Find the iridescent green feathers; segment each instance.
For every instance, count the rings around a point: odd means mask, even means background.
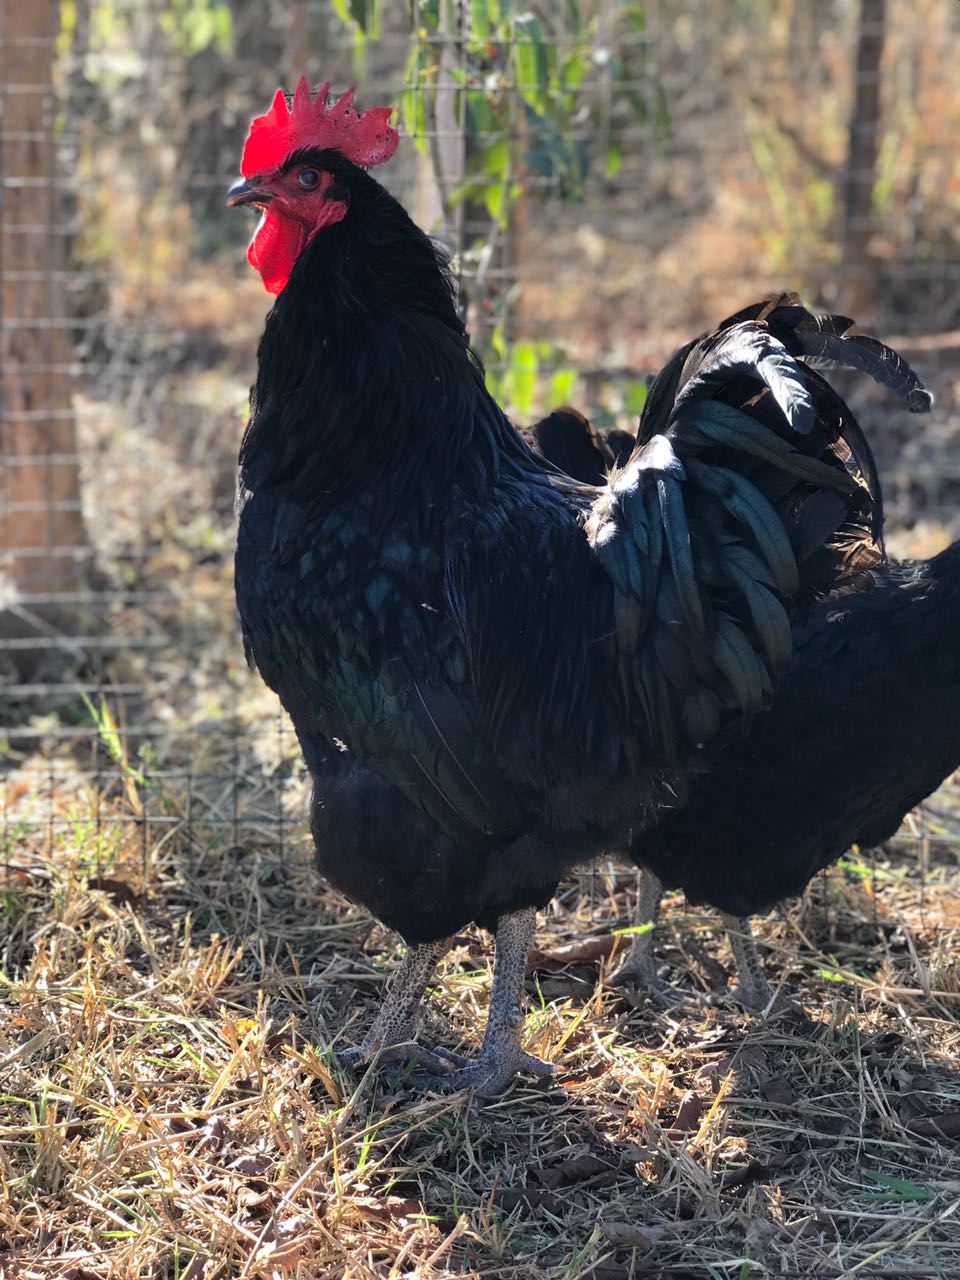
[[[869,571],[882,557],[880,490],[872,453],[848,407],[804,357],[810,355],[863,370],[904,397],[912,411],[924,411],[932,401],[907,364],[877,340],[845,335],[849,320],[812,316],[793,295],[783,295],[729,318],[716,332],[680,348],[653,382],[639,430],[637,451],[595,503],[587,524],[588,539],[615,586],[614,615],[625,698],[635,699],[652,748],[674,758],[682,742],[704,743],[719,731],[726,715],[760,710],[791,653],[791,620],[800,606],[822,593],[867,584]]]

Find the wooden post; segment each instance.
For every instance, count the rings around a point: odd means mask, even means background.
[[[848,277],[843,284],[842,308],[861,321],[875,303],[874,274],[875,266],[870,250],[872,202],[880,140],[880,110],[881,67],[886,19],[886,0],[860,0],[857,41],[854,94],[848,133],[848,147],[843,196],[843,261]]]
[[[0,459],[3,479],[0,506],[0,540],[4,575],[19,594],[45,597],[30,604],[59,611],[57,597],[84,585],[90,563],[90,548],[80,507],[80,478],[76,424],[72,406],[73,352],[66,286],[67,253],[57,173],[54,131],[53,48],[59,17],[58,0],[0,3],[0,390]]]

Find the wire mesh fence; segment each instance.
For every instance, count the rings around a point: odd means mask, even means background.
[[[306,856],[305,787],[292,733],[269,695],[245,669],[232,605],[231,568],[236,453],[266,300],[243,258],[243,229],[223,204],[249,117],[301,71],[341,88],[354,81],[361,103],[395,102],[406,141],[385,180],[452,250],[471,331],[496,390],[519,423],[564,400],[581,405],[600,426],[629,425],[642,402],[646,377],[679,342],[772,288],[798,287],[812,302],[856,314],[899,345],[940,397],[934,420],[920,428],[871,392],[856,402],[875,439],[888,492],[895,547],[920,555],[955,534],[960,422],[954,361],[960,344],[960,179],[955,146],[960,110],[954,65],[960,10],[933,0],[893,8],[878,0],[700,0],[684,5],[587,0],[527,9],[508,3],[417,3],[407,6],[193,0],[35,0],[0,15],[0,287],[2,322],[3,559],[0,568],[0,735],[3,751],[2,884],[13,901],[51,856],[101,878],[126,856],[161,875],[166,852],[256,843]],[[960,823],[948,789],[905,832],[910,851],[952,867]],[[610,885],[593,878],[580,888],[607,895]]]

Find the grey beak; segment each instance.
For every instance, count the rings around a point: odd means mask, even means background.
[[[252,184],[246,178],[241,178],[230,187],[227,194],[227,207],[236,207],[252,203],[268,203],[273,194]]]

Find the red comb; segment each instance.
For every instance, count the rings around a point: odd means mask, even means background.
[[[334,148],[355,164],[369,166],[385,161],[394,153],[399,141],[398,131],[387,124],[392,111],[391,107],[373,107],[359,115],[352,105],[352,90],[348,90],[331,105],[327,105],[329,81],[321,85],[314,100],[306,76],[300,76],[290,107],[283,89],[277,89],[269,112],[253,119],[244,146],[240,168],[245,178],[276,167],[292,152],[303,147]]]

